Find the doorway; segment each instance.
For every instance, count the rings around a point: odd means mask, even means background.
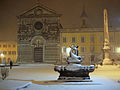
[[[35,47],[34,50],[34,61],[37,62],[43,62],[43,47]]]

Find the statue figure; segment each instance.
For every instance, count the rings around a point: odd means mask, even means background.
[[[73,45],[69,47],[71,48],[70,52],[70,56],[68,58],[67,63],[69,64],[70,63],[74,63],[79,64],[84,60],[80,57],[82,56],[78,56],[78,46]]]

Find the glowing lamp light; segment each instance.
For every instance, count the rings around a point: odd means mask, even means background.
[[[71,48],[67,48],[66,51],[67,56],[69,56],[69,55]]]
[[[0,55],[2,57],[4,57],[4,54],[2,52]]]
[[[116,52],[119,53],[120,53],[120,47],[118,48],[116,48]]]

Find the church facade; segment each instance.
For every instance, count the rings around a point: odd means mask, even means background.
[[[18,33],[17,37],[18,41],[18,59],[17,61],[21,63],[41,63],[45,62],[50,63],[56,63],[56,61],[59,61],[60,57],[60,30],[62,27],[62,25],[60,23],[60,18],[61,14],[57,14],[56,11],[53,10],[43,5],[37,5],[32,8],[26,11],[18,16],[17,15],[18,23]]]

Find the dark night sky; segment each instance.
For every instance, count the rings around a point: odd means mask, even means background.
[[[80,15],[82,11],[83,4],[85,4],[86,8],[85,8],[88,15],[88,21],[91,27],[103,27],[103,8],[107,8],[108,9],[109,17],[109,21],[111,26],[116,27],[120,27],[120,0],[39,0],[42,4],[52,9],[61,14],[63,14],[61,18],[61,22],[64,28],[79,28],[80,26]],[[35,5],[37,0],[0,0],[0,40],[16,40],[17,24],[17,20],[16,16],[18,15],[26,10],[30,9],[31,7]]]

